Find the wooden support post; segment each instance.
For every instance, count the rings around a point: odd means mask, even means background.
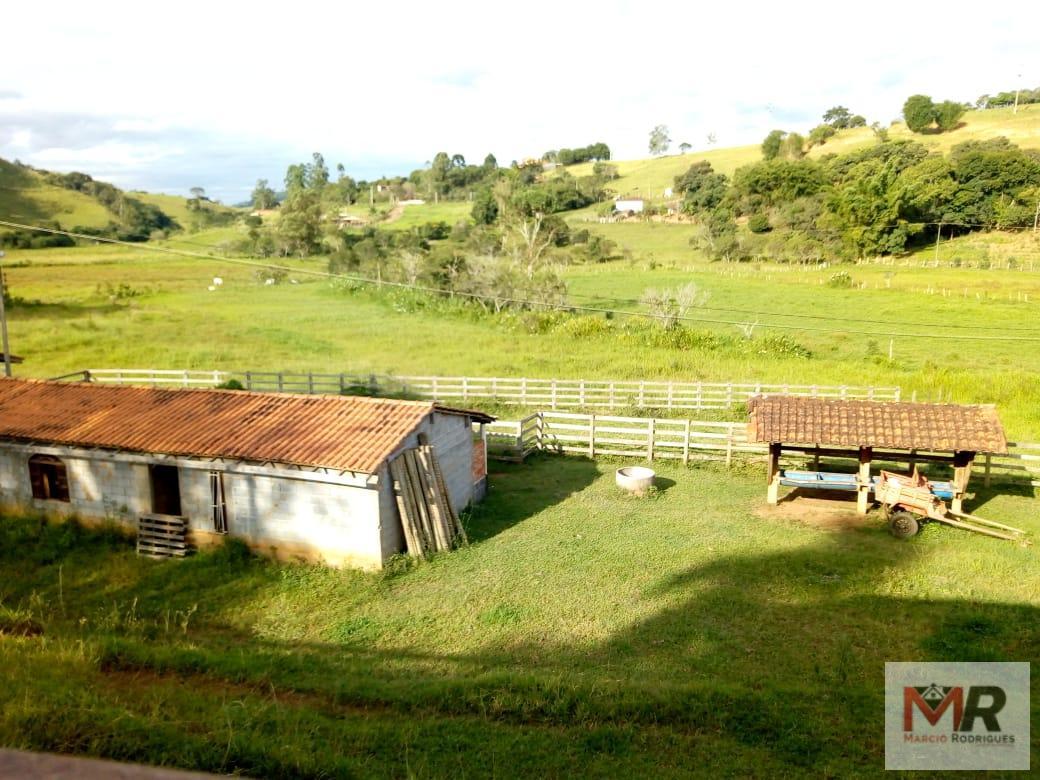
[[[780,478],[779,462],[782,451],[782,444],[778,443],[770,443],[767,466],[767,503],[775,506],[778,502],[779,498]]]
[[[654,418],[650,418],[648,425],[648,460],[652,462],[654,458],[655,446],[655,441],[656,421]]]
[[[972,464],[975,454],[974,452],[958,451],[954,453],[954,495],[951,501],[951,508],[954,513],[963,513],[963,500],[967,490]]]
[[[859,469],[857,483],[857,513],[865,515],[870,507],[870,500],[869,495],[872,488],[871,483],[870,466],[872,458],[872,448],[868,447],[861,447],[859,450]]]
[[[991,483],[991,475],[992,457],[991,453],[986,453],[985,458],[984,485],[985,487],[989,487]]]
[[[734,440],[734,430],[731,426],[727,431],[726,452],[726,464],[727,468],[732,466],[732,460]]]
[[[683,453],[682,457],[683,463],[686,466],[689,462],[691,426],[691,422],[688,418],[685,422],[684,430]]]
[[[813,456],[813,467],[815,471],[820,471],[820,456],[819,445],[817,442],[816,447]]]
[[[595,415],[591,414],[589,417],[589,449],[588,453],[590,459],[594,459],[595,455]]]

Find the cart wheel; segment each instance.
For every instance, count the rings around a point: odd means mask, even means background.
[[[914,515],[906,511],[897,511],[891,514],[889,525],[890,531],[895,538],[903,539],[907,539],[917,534],[920,529],[920,522]]]

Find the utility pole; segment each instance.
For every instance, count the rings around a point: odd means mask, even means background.
[[[5,288],[2,264],[0,264],[0,331],[2,331],[2,344],[4,368],[6,377],[12,377],[11,364],[11,359],[9,347],[6,315],[4,299],[6,293]],[[4,252],[0,250],[0,259],[4,258]]]
[[[1013,114],[1017,114],[1018,105],[1019,103],[1019,97],[1020,87],[1016,86],[1016,90],[1015,101],[1014,105]],[[1018,76],[1018,81],[1021,82],[1021,73]]]

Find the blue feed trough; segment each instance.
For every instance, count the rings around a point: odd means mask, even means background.
[[[815,471],[805,471],[785,470],[781,472],[780,484],[785,486],[810,489],[829,490],[841,490],[853,492],[857,490],[856,474]],[[946,481],[929,481],[928,486],[933,495],[945,499],[952,499],[954,495],[953,483]],[[871,477],[872,485],[877,482],[877,477]]]

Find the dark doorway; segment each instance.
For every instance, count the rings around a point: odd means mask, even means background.
[[[177,516],[181,515],[181,504],[179,484],[179,475],[177,467],[161,465],[151,465],[150,470],[150,475],[152,498],[152,510],[154,514],[172,515]]]

